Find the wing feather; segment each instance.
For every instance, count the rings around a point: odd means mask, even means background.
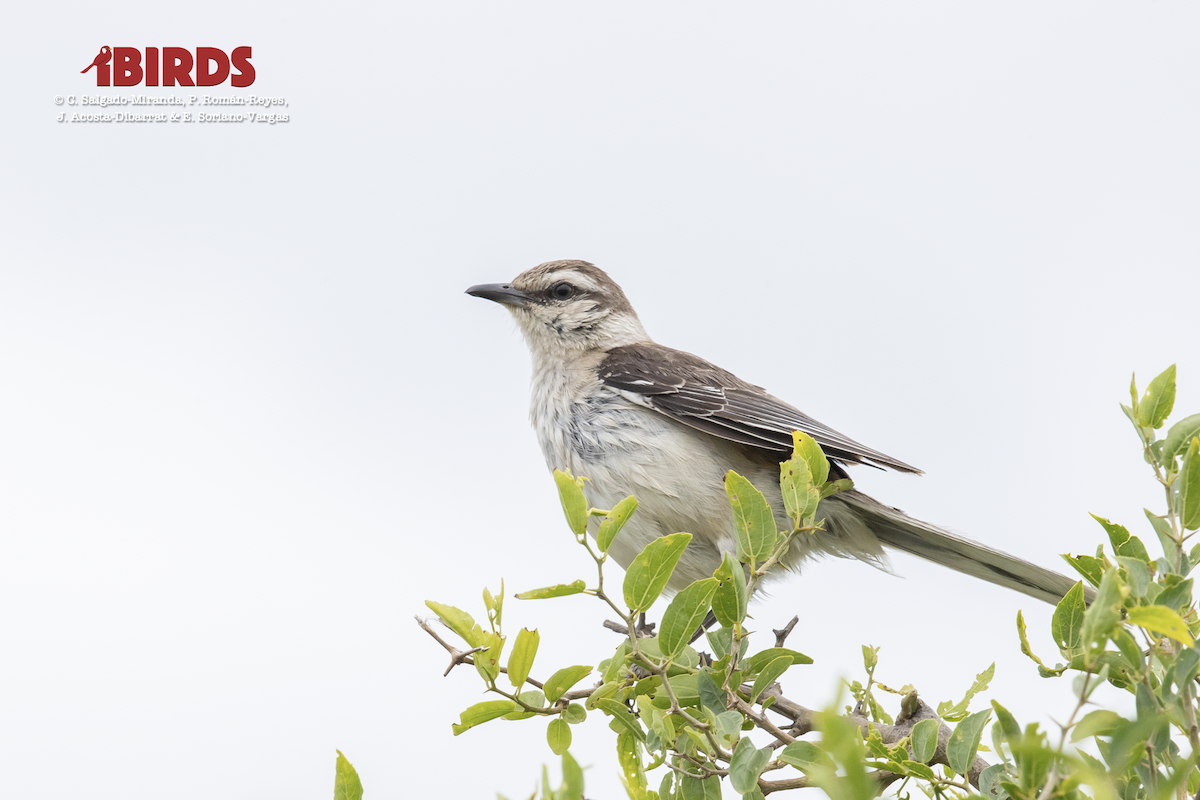
[[[828,427],[761,389],[694,355],[651,343],[614,347],[600,365],[599,376],[602,383],[626,395],[632,400],[702,432],[775,454],[784,454],[792,450],[792,431],[799,430],[813,437],[831,458],[844,462],[891,468],[903,472],[920,473],[915,467],[859,443]]]

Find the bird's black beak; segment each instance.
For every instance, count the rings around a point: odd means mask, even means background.
[[[482,284],[473,286],[466,290],[466,294],[491,300],[506,305],[517,307],[524,307],[531,301],[531,297],[523,292],[515,288],[510,284]]]

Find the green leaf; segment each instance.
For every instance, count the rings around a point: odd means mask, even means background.
[[[1071,741],[1074,742],[1097,735],[1110,735],[1115,732],[1119,723],[1123,722],[1123,718],[1115,712],[1105,709],[1097,709],[1084,716],[1071,732]]]
[[[563,713],[562,717],[568,724],[578,724],[586,720],[587,713],[584,707],[577,703],[570,703]]]
[[[607,551],[623,527],[630,518],[638,506],[638,502],[634,496],[630,495],[619,502],[602,520],[597,533],[597,546],[602,553]]]
[[[712,650],[714,658],[719,660],[730,654],[733,643],[734,628],[729,627],[720,627],[720,628],[706,632],[705,638]],[[749,637],[742,637],[739,644],[739,658],[745,655],[749,645]]]
[[[528,676],[537,651],[540,639],[537,630],[531,631],[523,628],[517,635],[512,650],[507,667],[509,680],[514,687],[520,689]]]
[[[1145,667],[1144,654],[1133,637],[1127,629],[1122,628],[1113,638],[1113,640],[1125,658],[1136,670],[1140,671]]]
[[[930,762],[936,753],[940,724],[939,720],[930,718],[922,720],[913,727],[911,734],[912,759],[924,763]]]
[[[937,709],[939,716],[948,721],[959,721],[966,717],[970,700],[979,692],[985,690],[994,676],[995,668],[994,662],[986,669],[977,675],[975,680],[962,700],[954,704],[949,701],[940,702]]]
[[[560,718],[555,718],[550,721],[547,730],[547,741],[552,752],[556,755],[561,755],[569,748],[572,738],[572,733],[567,722]]]
[[[680,789],[678,795],[682,800],[722,800],[720,779],[717,775],[702,779],[691,775],[684,775],[680,782]]]
[[[334,800],[361,800],[363,793],[363,787],[355,769],[338,749],[336,762],[335,775]]]
[[[756,749],[748,737],[742,737],[738,743],[734,751],[729,768],[730,783],[733,789],[740,794],[744,794],[757,788],[758,779],[769,760],[773,752],[770,748]]]
[[[952,769],[960,775],[966,775],[973,764],[981,739],[983,729],[991,713],[991,709],[986,709],[970,715],[956,726],[950,737],[947,747],[947,758]]]
[[[576,535],[581,535],[585,532],[589,516],[588,509],[588,504],[582,489],[584,482],[582,478],[574,478],[570,473],[555,469],[554,476],[564,513],[570,527]]]
[[[1124,526],[1112,523],[1102,517],[1092,514],[1093,519],[1102,525],[1108,534],[1115,554],[1121,556],[1136,558],[1148,564],[1151,560],[1143,543],[1136,536],[1131,536]]]
[[[790,655],[783,655],[768,662],[755,680],[750,697],[750,703],[758,702],[761,693],[780,677],[794,663]]]
[[[740,735],[741,730],[746,721],[745,717],[738,711],[734,710],[729,710],[723,712],[716,716],[716,730],[718,735],[728,740],[732,740],[734,736]]]
[[[486,632],[480,630],[475,635],[474,646],[484,648],[473,654],[473,661],[478,673],[490,684],[496,680],[500,673],[500,662],[505,641],[503,637],[490,631]]]
[[[660,648],[666,657],[673,658],[683,651],[691,637],[697,630],[707,614],[712,597],[718,586],[718,581],[712,577],[694,582],[686,587],[673,598],[662,618],[659,639]]]
[[[1200,653],[1190,648],[1182,651],[1177,658],[1175,668],[1175,677],[1176,685],[1181,688],[1192,683],[1200,669]]]
[[[1081,633],[1084,644],[1089,648],[1098,643],[1102,644],[1120,623],[1124,598],[1128,592],[1117,567],[1113,566],[1106,570],[1095,598],[1085,613]]]
[[[645,742],[646,734],[636,718],[624,703],[611,699],[602,699],[595,702],[595,707],[610,716],[624,728],[637,737],[639,741]]]
[[[762,494],[745,478],[731,469],[724,478],[727,495],[733,511],[738,543],[738,556],[740,560],[764,561],[770,556],[774,549],[778,534],[772,511]]]
[[[631,562],[624,579],[623,590],[625,602],[632,610],[645,611],[650,608],[666,586],[679,560],[692,538],[690,533],[675,533],[655,539]]]
[[[545,698],[543,693],[539,690],[534,689],[518,693],[518,698],[527,706],[537,708],[542,708],[545,704]],[[534,712],[526,711],[518,704],[518,710],[509,713],[503,716],[504,720],[513,721],[530,718],[535,716]]]
[[[474,637],[473,633],[476,625],[471,615],[455,607],[427,600],[425,605],[436,613],[441,620],[454,632],[473,647],[478,645],[473,641]]]
[[[622,639],[617,646],[617,650],[613,652],[612,658],[607,658],[608,666],[604,668],[604,674],[602,678],[605,682],[616,681],[624,678],[626,669],[628,669],[628,664],[625,663],[625,657],[629,655],[629,639]]]
[[[641,798],[646,796],[644,791],[648,788],[638,740],[629,731],[623,731],[618,735],[617,748],[618,761],[621,767],[623,782],[627,792],[631,798]]]
[[[1155,429],[1160,428],[1173,409],[1176,389],[1175,383],[1176,365],[1171,365],[1162,373],[1152,380],[1139,403],[1136,412],[1138,421],[1141,425]]]
[[[1195,530],[1200,528],[1200,438],[1193,438],[1187,448],[1179,474],[1176,480],[1180,521],[1186,530]]]
[[[1019,726],[1010,712],[996,701],[994,700],[990,703],[997,714],[997,722],[1003,734],[1007,737],[1014,737],[1019,736],[1021,732]]]
[[[1193,438],[1200,436],[1200,414],[1194,414],[1174,424],[1169,430],[1165,438],[1162,455],[1164,463],[1168,461],[1173,457],[1183,454]]]
[[[785,648],[769,648],[755,654],[741,663],[745,672],[752,674],[760,672],[769,664],[782,656],[790,657],[792,665],[804,665],[813,663],[811,658],[801,653]]]
[[[981,796],[990,800],[998,800],[1006,795],[1000,784],[1001,779],[1007,775],[1006,766],[1002,763],[992,765],[983,770],[979,779],[979,788]]]
[[[1151,711],[1147,713],[1139,708],[1138,717],[1135,721],[1125,720],[1118,724],[1106,752],[1102,747],[1101,752],[1110,766],[1112,774],[1117,775],[1123,774],[1136,763],[1140,762],[1146,755],[1144,744],[1155,736],[1158,730],[1166,726],[1167,720],[1165,716]]]
[[[1086,609],[1082,582],[1076,582],[1057,606],[1052,618],[1052,635],[1064,657],[1069,661],[1083,654],[1086,648],[1082,640],[1081,632],[1083,620]]]
[[[563,752],[562,757],[562,769],[564,784],[556,800],[583,800],[584,790],[584,780],[583,771],[575,760],[568,752]]]
[[[493,596],[488,588],[484,587],[482,591],[483,600],[488,613],[488,618],[494,631],[500,626],[502,618],[502,611],[504,596],[504,582],[501,578],[501,585],[499,596]]]
[[[1167,576],[1166,588],[1153,600],[1157,604],[1180,611],[1183,606],[1191,604],[1192,599],[1193,579],[1189,578],[1178,583],[1172,584],[1170,579],[1180,577],[1175,575]]]
[[[452,725],[453,734],[456,736],[471,728],[486,722],[506,715],[520,708],[517,704],[510,700],[502,700],[486,701],[471,706],[460,714],[460,723]]]
[[[826,752],[812,742],[804,741],[796,741],[787,745],[781,752],[779,756],[780,760],[806,773],[818,770],[834,770],[835,766],[833,761]]]
[[[862,645],[862,649],[864,666],[868,673],[871,673],[878,663],[878,656],[879,648],[866,645]]]
[[[780,464],[780,484],[786,512],[798,524],[816,513],[818,503],[821,498],[821,489],[828,477],[829,465],[820,447],[810,436],[797,431],[793,432],[794,454],[792,458]]]
[[[1094,587],[1099,585],[1104,569],[1104,562],[1100,559],[1090,556],[1084,555],[1072,556],[1068,554],[1062,554],[1063,558]]]
[[[819,498],[824,499],[837,493],[850,490],[854,487],[853,480],[846,478],[826,483],[821,489]]]
[[[747,613],[748,593],[745,574],[742,566],[731,553],[725,552],[721,564],[714,573],[718,585],[712,599],[712,610],[718,621],[724,628],[732,628],[735,624],[744,620]]]
[[[560,584],[517,593],[516,598],[524,600],[544,599],[582,593],[587,589],[584,580],[577,580],[569,584]]]
[[[826,712],[817,716],[816,727],[821,732],[823,748],[843,767],[844,778],[818,772],[812,777],[831,797],[864,798],[873,797],[877,792],[877,786],[867,774],[863,742],[858,726],[847,718]]]
[[[819,487],[825,484],[828,479],[830,468],[828,460],[819,444],[810,436],[800,431],[793,431],[793,458],[801,458],[807,463],[814,484]]]
[[[1188,631],[1188,627],[1177,613],[1171,609],[1160,605],[1136,607],[1128,610],[1128,618],[1130,622],[1144,628],[1182,643],[1190,647],[1195,643]]]
[[[716,716],[726,711],[727,696],[725,692],[718,687],[712,676],[708,672],[702,671],[697,674],[697,690],[700,704],[702,708],[710,710]]]
[[[1145,597],[1151,583],[1151,576],[1148,564],[1139,559],[1117,556],[1116,560],[1125,573],[1126,582],[1133,596],[1137,598]]]
[[[578,665],[564,668],[557,671],[548,678],[543,687],[548,704],[554,704],[569,689],[592,672],[593,667]]]
[[[685,673],[670,676],[668,680],[675,695],[682,705],[694,705],[699,703],[698,675]]]
[[[1044,678],[1060,676],[1068,667],[1061,667],[1055,670],[1049,669],[1037,655],[1033,653],[1027,637],[1027,627],[1021,611],[1018,611],[1017,618],[1017,626],[1021,648],[1021,652],[1035,662],[1038,667],[1039,675]]]
[[[901,761],[901,765],[907,773],[926,780],[935,780],[937,776],[928,765],[915,761],[909,760]]]

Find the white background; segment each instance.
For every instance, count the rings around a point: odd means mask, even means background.
[[[481,586],[516,590],[591,575],[566,531],[526,416],[528,359],[515,328],[501,308],[461,294],[472,283],[502,281],[545,259],[588,258],[621,282],[657,341],[707,356],[856,439],[925,469],[923,478],[856,470],[860,488],[911,513],[1058,569],[1060,552],[1092,552],[1103,534],[1087,511],[1124,521],[1154,546],[1141,507],[1162,505],[1119,408],[1134,369],[1142,383],[1178,361],[1181,413],[1200,412],[1200,348],[1197,344],[1200,10],[1187,3],[885,3],[635,4],[408,3],[320,5],[26,4],[7,9],[0,51],[4,87],[0,210],[0,795],[5,797],[328,798],[336,746],[359,768],[369,798],[528,796],[549,753],[542,722],[493,723],[453,739],[457,711],[481,699],[477,676],[462,670],[443,680],[444,654],[411,620],[429,597],[481,614]],[[785,683],[790,696],[815,707],[832,701],[839,676],[860,674],[860,643],[882,645],[881,680],[914,684],[932,701],[960,696],[976,672],[997,661],[992,693],[1025,722],[1069,713],[1067,684],[1042,681],[1018,650],[1013,618],[1024,607],[1038,652],[1053,661],[1046,605],[897,555],[898,579],[851,562],[819,563],[753,609],[763,631],[801,614],[790,644],[817,659]],[[102,46],[253,46],[254,86],[210,92],[286,96],[291,122],[273,126],[57,124],[54,94],[181,93],[182,89],[97,89],[82,69]],[[595,601],[507,604],[508,629],[538,626],[543,643],[534,674],[606,656],[616,644]],[[574,733],[592,798],[621,797],[607,730],[595,719]]]

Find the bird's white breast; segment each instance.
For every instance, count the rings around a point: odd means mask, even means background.
[[[669,585],[676,591],[694,580],[709,577],[721,561],[723,551],[737,551],[733,520],[724,487],[724,475],[730,467],[739,470],[764,490],[776,509],[783,508],[777,484],[778,475],[749,462],[736,446],[695,431],[652,410],[633,403],[614,390],[600,385],[589,365],[574,369],[546,369],[534,373],[531,417],[548,467],[588,478],[584,489],[593,507],[610,508],[629,494],[637,496],[639,508],[608,552],[625,568],[652,539],[681,530],[694,536]],[[594,518],[590,529],[594,536],[600,520]]]
[[[535,359],[530,416],[549,469],[568,469],[573,475],[586,477],[585,492],[593,508],[610,508],[630,494],[637,496],[638,510],[609,549],[610,555],[625,568],[648,543],[661,536],[682,531],[694,536],[668,584],[668,591],[678,591],[693,581],[712,576],[726,552],[736,553],[736,531],[723,479],[730,468],[749,479],[772,505],[780,530],[790,529],[778,483],[779,468],[749,455],[741,446],[694,429],[641,404],[598,381],[595,365],[604,354],[590,353],[574,359]],[[887,570],[885,557],[875,535],[834,498],[821,503],[817,516],[826,518],[826,532],[796,538],[782,565],[793,570],[809,557],[822,554],[859,558]],[[600,520],[593,517],[588,530],[595,536]]]

